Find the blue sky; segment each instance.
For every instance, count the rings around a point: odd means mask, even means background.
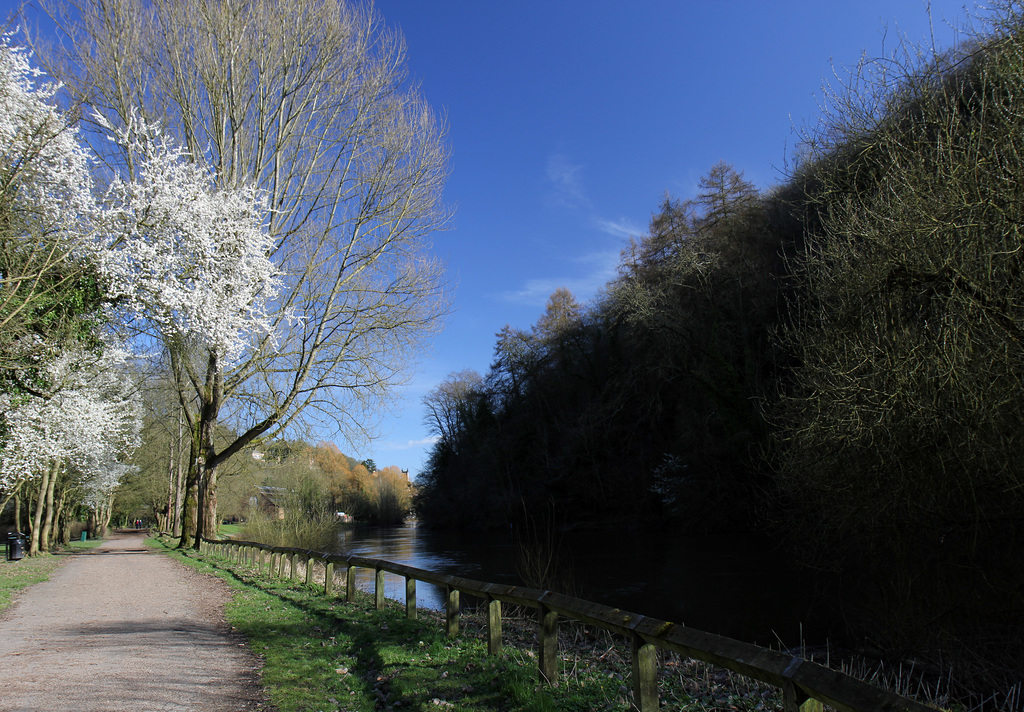
[[[799,142],[798,129],[817,121],[822,83],[832,79],[832,67],[849,67],[863,55],[881,56],[902,36],[946,49],[974,6],[959,0],[931,0],[931,22],[921,0],[375,0],[385,23],[406,35],[410,73],[434,108],[448,117],[453,167],[445,195],[456,211],[452,230],[436,235],[435,252],[447,262],[454,287],[454,311],[381,425],[379,438],[371,443],[337,443],[346,454],[421,472],[431,443],[423,419],[422,397],[452,372],[470,368],[485,374],[492,358],[495,335],[505,324],[527,329],[540,317],[549,294],[564,286],[585,303],[614,275],[619,254],[629,236],[642,234],[664,195],[692,198],[700,177],[721,160],[731,164],[762,189],[780,183]],[[19,3],[0,0],[3,18]]]
[[[798,129],[817,121],[822,83],[833,79],[832,68],[853,66],[863,53],[879,57],[902,34],[916,41],[948,48],[973,6],[954,0],[932,0],[930,24],[923,0],[728,0],[692,2],[681,0],[435,0],[376,0],[384,21],[405,33],[410,69],[432,106],[448,115],[453,156],[446,198],[457,207],[454,228],[436,236],[435,251],[446,260],[456,285],[455,310],[389,419],[369,451],[379,465],[392,464],[420,472],[428,449],[421,397],[451,372],[469,368],[485,373],[491,361],[496,332],[506,324],[527,329],[540,317],[549,294],[562,285],[586,302],[613,276],[620,251],[630,235],[642,234],[665,192],[681,198],[693,197],[699,179],[718,161],[728,161],[762,189],[782,182],[798,141]]]

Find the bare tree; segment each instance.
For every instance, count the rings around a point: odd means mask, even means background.
[[[466,417],[473,404],[473,398],[479,397],[484,385],[483,378],[475,371],[468,369],[451,374],[427,394],[422,400],[426,410],[424,421],[430,432],[446,443],[453,451],[457,449],[460,436],[466,425]]]
[[[857,542],[855,557],[862,557],[864,541],[902,554],[907,569],[922,550],[990,561],[1020,527],[1019,505],[1024,482],[1020,459],[1024,389],[1021,226],[1024,222],[1022,115],[1024,111],[1024,41],[1020,11],[1007,5],[994,18],[992,34],[967,41],[951,53],[930,55],[906,44],[891,59],[862,63],[841,90],[827,96],[832,112],[807,142],[807,164],[803,167],[817,229],[810,235],[796,270],[799,300],[787,343],[797,359],[790,391],[781,403],[781,482],[807,509],[809,526],[820,527],[836,541]]]
[[[129,125],[134,109],[156,122],[214,170],[223,187],[258,186],[267,198],[266,228],[276,241],[270,256],[283,275],[280,293],[273,305],[272,333],[252,338],[241,358],[227,364],[216,351],[178,342],[167,343],[194,447],[191,477],[199,484],[198,536],[216,531],[216,468],[244,447],[288,429],[315,424],[355,438],[371,431],[369,419],[402,377],[421,340],[436,327],[446,308],[442,266],[428,255],[428,236],[446,225],[450,215],[440,198],[449,163],[444,128],[406,77],[404,40],[386,27],[372,9],[340,2],[201,0],[56,0],[46,4],[62,35],[62,43],[39,51],[48,70],[62,81],[73,100],[87,106],[85,122],[100,138],[102,122],[89,118],[94,111],[114,128]],[[116,145],[97,139],[95,145],[112,175],[132,170],[130,155],[118,152]],[[219,420],[231,423],[239,436],[219,450],[213,443],[213,424]]]

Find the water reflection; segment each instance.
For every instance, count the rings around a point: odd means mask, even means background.
[[[571,563],[575,592],[582,598],[760,644],[794,646],[803,641],[817,643],[836,638],[838,617],[832,605],[834,582],[794,566],[770,540],[756,537],[706,537],[608,531],[564,534],[560,542],[563,558]],[[511,534],[435,531],[408,525],[394,528],[346,527],[339,534],[339,551],[484,581],[518,584],[516,547]],[[421,607],[443,608],[443,590],[429,584],[417,583],[417,602]],[[385,579],[386,597],[404,600],[404,578],[388,574]],[[361,590],[372,591],[373,571],[359,569],[356,584]]]

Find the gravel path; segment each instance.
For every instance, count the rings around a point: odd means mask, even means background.
[[[0,621],[0,711],[99,712],[186,710],[268,710],[258,679],[258,663],[223,619],[223,605],[230,596],[225,583],[187,568],[143,545],[144,533],[117,533],[97,548],[75,556],[55,571],[49,581],[30,587]]]

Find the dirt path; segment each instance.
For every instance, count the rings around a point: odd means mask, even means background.
[[[223,621],[222,608],[229,595],[224,583],[193,571],[143,546],[143,533],[118,533],[97,548],[76,556],[56,570],[49,581],[32,586],[0,620],[0,712],[47,710],[53,712],[200,710],[265,710],[255,660]]]

